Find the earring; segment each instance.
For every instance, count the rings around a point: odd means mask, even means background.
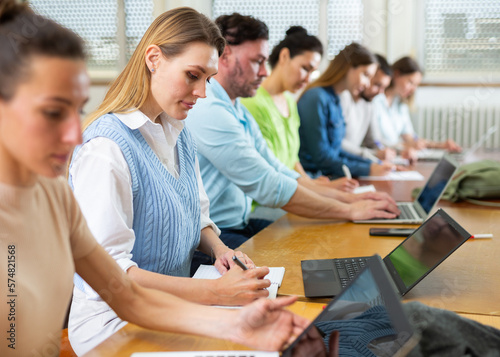
[[[153,73],[155,73],[155,68],[152,68],[151,71]]]

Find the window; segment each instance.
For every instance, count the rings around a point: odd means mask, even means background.
[[[260,20],[266,23],[269,28],[269,40],[270,50],[284,38],[286,32],[290,26],[299,25],[305,28],[311,35],[318,35],[319,29],[319,0],[297,0],[293,1],[285,0],[255,0],[251,1],[245,0],[213,0],[213,17],[214,19],[221,15],[237,12],[243,15],[251,15]]]
[[[265,1],[259,0],[252,1],[238,0],[213,0],[213,19],[221,15],[236,12],[246,15],[251,15],[263,21],[268,25],[270,33],[270,48],[274,47],[285,35],[286,30],[293,25],[300,25],[307,29],[309,33],[318,36],[322,41],[327,41],[326,58],[331,59],[348,44],[354,41],[362,42],[363,36],[363,0],[299,0],[295,1],[279,0],[269,0]],[[326,33],[321,33],[321,28],[324,28]]]
[[[424,11],[425,25],[423,51],[423,61],[427,79],[458,76],[462,78],[472,72],[471,79],[487,75],[491,76],[500,77],[500,7],[498,1],[472,0],[426,0]]]
[[[128,61],[139,41],[150,24],[153,20],[153,0],[82,0],[78,1],[68,0],[31,0],[30,4],[38,12],[73,30],[85,40],[89,56],[88,63],[89,71],[96,76],[110,77],[115,75]]]
[[[328,3],[328,44],[327,55],[330,60],[337,54],[347,45],[354,41],[359,43],[363,42],[363,0],[330,0]]]

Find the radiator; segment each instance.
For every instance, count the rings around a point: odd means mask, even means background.
[[[413,118],[415,130],[420,137],[436,141],[442,141],[448,138],[455,140],[458,144],[465,148],[470,147],[479,141],[489,130],[490,134],[480,147],[488,149],[500,149],[500,107],[486,107],[470,109],[465,109],[462,107],[419,107]],[[497,131],[491,130],[496,127]]]

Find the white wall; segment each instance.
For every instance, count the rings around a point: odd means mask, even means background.
[[[468,108],[473,108],[481,106],[500,106],[500,88],[498,87],[479,86],[471,87],[434,87],[431,86],[418,88],[415,98],[415,106],[458,106]]]
[[[91,85],[90,90],[89,96],[90,96],[89,100],[85,106],[84,108],[84,112],[85,114],[89,114],[98,107],[104,98],[105,94],[107,90],[107,86],[105,85]]]

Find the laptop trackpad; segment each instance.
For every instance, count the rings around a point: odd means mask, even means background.
[[[341,290],[341,286],[333,269],[333,261],[302,261],[302,270],[305,294],[306,297],[331,297],[337,295]]]

